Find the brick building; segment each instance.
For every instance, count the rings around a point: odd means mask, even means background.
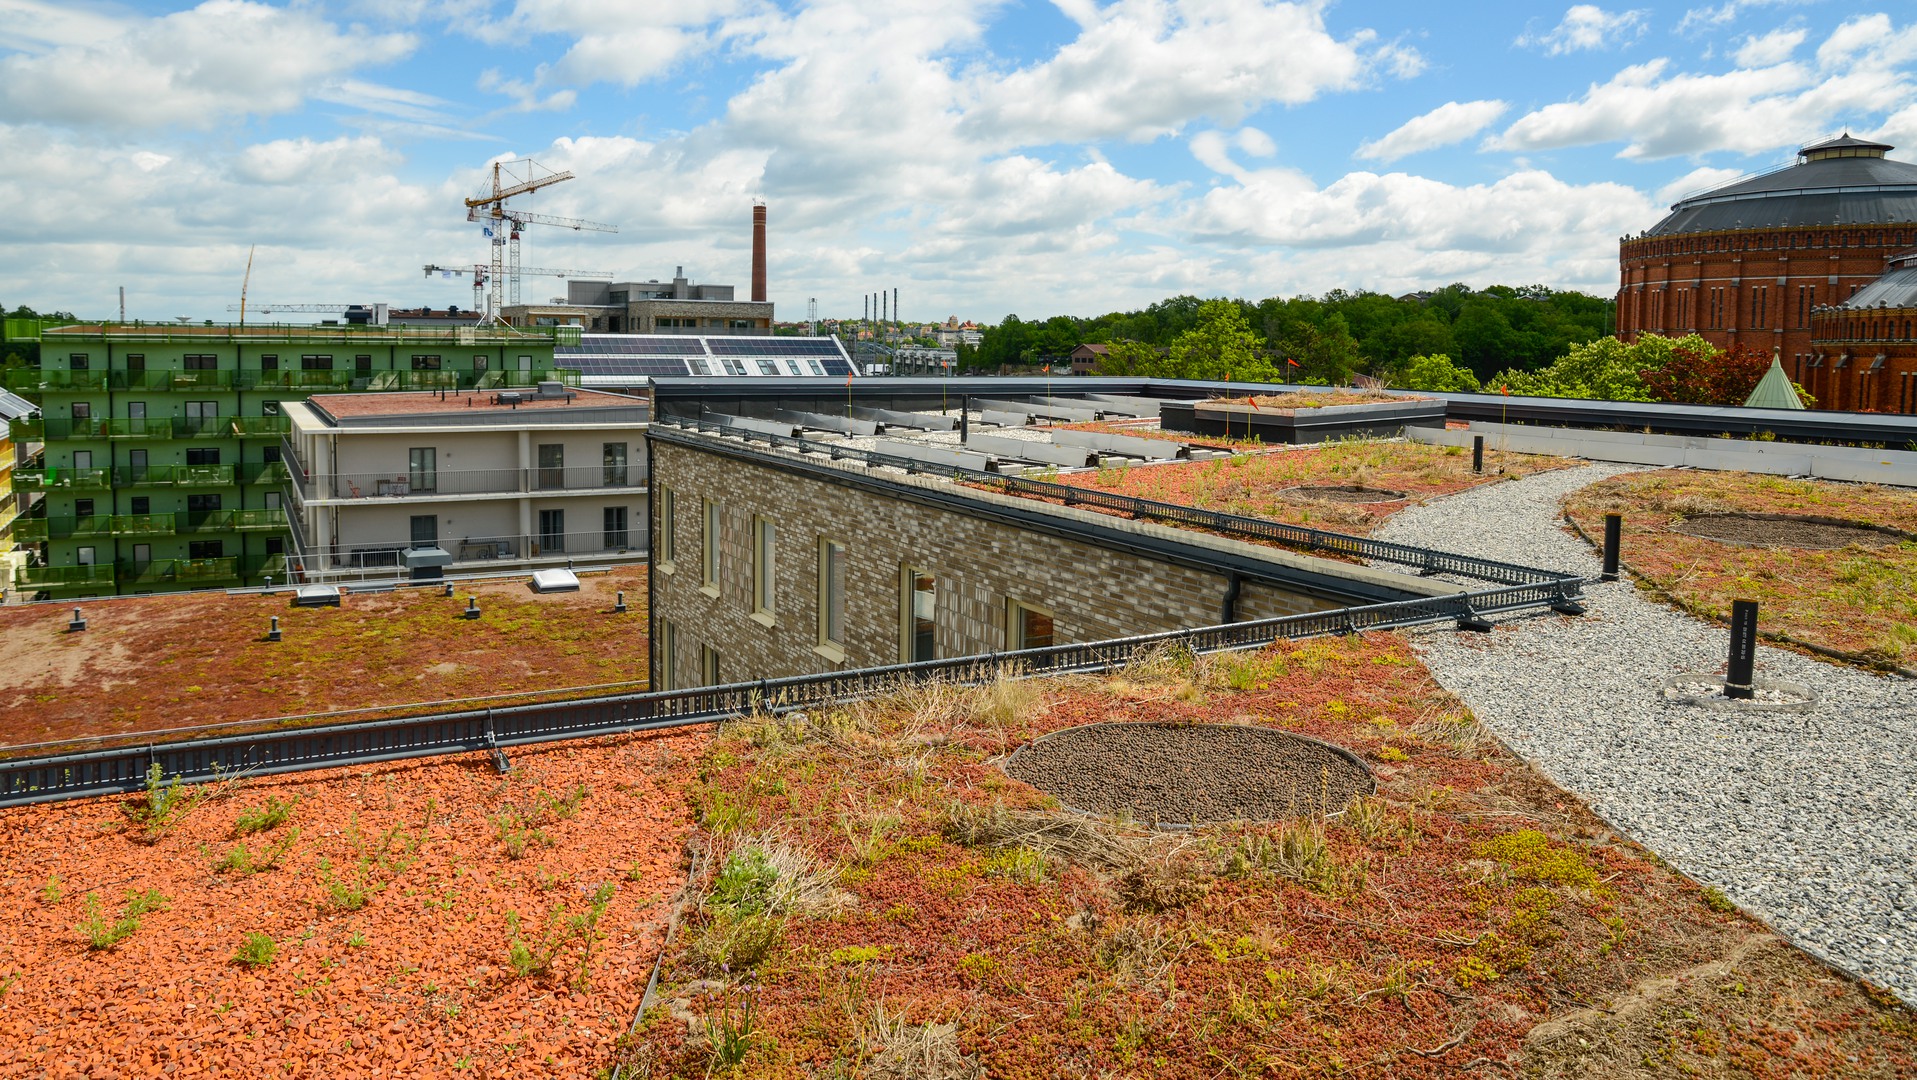
[[[659,688],[709,685],[1097,640],[1456,592],[1457,585],[1287,552],[1276,548],[974,489],[936,478],[883,473],[667,424],[647,431],[652,487],[651,680]]]
[[[1617,333],[1628,341],[1643,333],[1681,335],[1696,332],[1721,347],[1741,346],[1780,357],[1787,373],[1817,398],[1816,408],[1912,412],[1917,403],[1897,393],[1917,370],[1917,349],[1902,321],[1862,319],[1853,303],[1903,255],[1917,249],[1917,165],[1888,159],[1891,146],[1843,136],[1804,147],[1794,165],[1679,200],[1665,218],[1643,234],[1621,240]],[[1839,336],[1854,329],[1902,335],[1869,339],[1868,363],[1859,364],[1854,340]]]

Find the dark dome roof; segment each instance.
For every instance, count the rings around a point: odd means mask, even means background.
[[[1903,253],[1891,259],[1889,270],[1838,306],[1843,309],[1906,308],[1917,307],[1917,251]]]
[[[1712,231],[1917,222],[1917,165],[1888,159],[1889,145],[1856,139],[1847,135],[1801,148],[1798,164],[1729,184],[1680,201],[1646,235],[1653,237]]]

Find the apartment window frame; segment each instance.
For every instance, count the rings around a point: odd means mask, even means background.
[[[603,547],[607,550],[624,550],[630,547],[629,510],[623,504],[602,507],[602,533]]]
[[[752,532],[752,618],[770,627],[775,621],[777,609],[776,587],[777,583],[777,526],[770,518],[754,515]]]
[[[182,359],[182,369],[186,371],[211,371],[218,370],[219,357],[215,354],[183,354]]]
[[[602,487],[624,487],[629,485],[629,444],[624,442],[610,442],[602,444]]]
[[[301,359],[301,371],[325,371],[330,372],[334,370],[333,358],[332,354],[302,354]]]
[[[435,354],[412,354],[410,357],[411,371],[438,371],[443,370],[443,359],[441,355]]]
[[[1009,596],[1006,601],[1004,634],[1006,651],[1013,651],[1049,647],[1057,643],[1055,612],[1050,608],[1020,600]],[[1033,621],[1043,622],[1043,633],[1034,633]]]
[[[701,590],[714,598],[719,595],[719,578],[721,549],[720,536],[723,512],[722,503],[709,499],[702,499],[701,574]]]
[[[542,555],[564,554],[566,546],[565,513],[564,508],[543,508],[538,511],[538,543]]]
[[[709,687],[721,685],[721,657],[718,651],[708,644],[700,644],[700,671],[701,685]]]
[[[676,558],[675,495],[671,488],[660,487],[658,491],[659,501],[659,534],[656,549],[656,567],[661,573],[670,574],[674,571]]]
[[[437,492],[436,447],[409,447],[408,452],[408,488],[410,492]]]
[[[656,689],[667,691],[675,689],[678,634],[676,624],[669,620],[661,619],[660,624],[660,649],[659,684]]]
[[[538,444],[536,448],[536,487],[541,490],[555,490],[565,488],[564,443],[556,444]]]
[[[221,559],[226,557],[224,553],[224,541],[219,539],[208,540],[188,540],[188,559],[195,561]]]
[[[828,536],[819,536],[817,551],[817,633],[816,650],[836,661],[844,661],[846,653],[845,611],[846,545]]]
[[[900,663],[926,662],[937,659],[936,624],[937,575],[906,564],[900,571],[899,631]],[[926,598],[922,605],[918,599],[922,595]]]
[[[260,370],[263,372],[276,372],[280,370],[279,356],[276,354],[263,354],[260,358]]]
[[[72,353],[68,357],[69,366],[68,370],[76,372],[90,370],[90,358],[88,354],[82,353]]]

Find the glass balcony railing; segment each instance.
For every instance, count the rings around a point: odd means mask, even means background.
[[[67,440],[136,439],[142,438],[163,439],[172,437],[174,420],[167,418],[108,419],[103,417],[85,418],[56,418],[42,420],[45,437],[51,441]]]
[[[255,509],[249,510],[180,511],[173,515],[175,532],[285,531],[287,527],[285,512],[281,509]]]
[[[23,591],[28,591],[82,585],[111,585],[114,579],[114,567],[110,564],[91,564],[85,565],[46,567],[28,567],[20,569],[16,575],[16,586]]]
[[[229,486],[235,484],[235,467],[228,465],[163,465],[159,466],[119,466],[112,471],[116,485],[126,487],[181,486]]]
[[[87,370],[73,371],[67,370],[23,368],[8,372],[6,385],[9,390],[29,392],[94,391],[107,389],[110,381],[108,372]]]
[[[174,535],[174,514],[132,515],[51,516],[44,518],[24,518],[16,520],[14,535],[20,543],[36,543],[48,540],[79,539],[104,539],[114,537],[144,537]]]
[[[244,462],[239,465],[239,475],[241,484],[263,484],[271,486],[282,486],[288,481],[289,475],[286,465],[283,461],[263,462]]]
[[[13,474],[14,491],[103,491],[111,488],[111,472],[104,468],[80,468],[55,467],[40,469],[16,469]]]
[[[236,373],[229,370],[138,370],[134,371],[113,371],[109,381],[112,389],[138,391],[206,390],[228,390],[234,387]]]
[[[241,438],[276,437],[290,432],[290,418],[283,415],[276,416],[254,416],[230,418],[233,433]]]
[[[267,389],[278,389],[311,391],[350,388],[354,379],[353,372],[326,370],[315,371],[297,370],[274,371],[242,371],[235,373],[237,386],[244,390]]]
[[[116,565],[118,579],[124,585],[154,585],[175,584],[187,587],[210,587],[237,583],[239,579],[239,559],[235,557],[202,559],[158,559],[142,561],[120,560]]]
[[[40,417],[29,417],[12,420],[9,425],[10,439],[18,445],[32,442],[45,442],[45,423]]]

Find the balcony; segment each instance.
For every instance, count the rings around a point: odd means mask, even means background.
[[[108,372],[87,370],[72,371],[66,370],[25,368],[9,372],[7,379],[7,388],[14,391],[35,392],[71,392],[98,391],[107,389],[110,381]]]
[[[172,515],[173,528],[179,533],[208,532],[259,531],[284,532],[287,528],[286,514],[283,509],[253,509],[249,510],[181,511]]]
[[[609,533],[601,529],[575,532],[442,537],[433,544],[453,556],[452,572],[483,572],[504,569],[505,565],[524,566],[627,563],[643,561],[648,553],[643,519],[636,530]],[[308,548],[296,532],[297,571],[305,581],[406,578],[405,553],[418,545],[409,540],[358,543],[325,549]]]
[[[350,388],[354,380],[353,372],[326,370],[283,370],[279,371],[242,371],[235,373],[238,386],[242,390],[279,389],[302,391],[341,390]]]
[[[617,467],[594,465],[562,468],[442,470],[414,472],[403,469],[395,473],[316,474],[311,476],[300,474],[296,491],[303,502],[319,499],[361,500],[394,499],[432,500],[449,496],[644,491],[648,483],[644,465]]]
[[[278,437],[290,432],[290,418],[283,415],[275,416],[256,416],[227,418],[231,423],[231,431],[233,435],[242,438]]]
[[[240,483],[249,485],[260,484],[277,487],[284,486],[290,477],[284,461],[263,462],[243,462],[238,466]]]
[[[115,483],[121,487],[208,486],[232,486],[235,482],[235,467],[227,465],[200,465],[164,466],[120,466],[112,470]]]
[[[174,515],[166,514],[127,515],[54,516],[43,518],[21,518],[15,522],[15,537],[21,543],[34,543],[50,540],[79,539],[109,539],[115,537],[148,537],[174,535]]]
[[[65,588],[111,586],[114,580],[114,568],[110,563],[52,567],[22,567],[16,575],[16,587],[22,591],[56,590]]]
[[[283,554],[246,555],[242,561],[242,570],[246,580],[253,580],[269,575],[277,581],[290,581],[287,564],[287,557]]]
[[[174,421],[167,418],[114,419],[96,417],[75,419],[63,418],[47,418],[42,421],[45,436],[50,440],[137,439],[141,438],[164,439],[172,437]]]
[[[118,580],[124,586],[165,585],[187,588],[223,587],[237,585],[239,581],[239,559],[234,557],[203,559],[160,559],[143,561],[121,560],[116,564]]]
[[[115,390],[148,391],[198,390],[230,390],[234,386],[236,372],[224,370],[136,370],[132,371],[114,371],[110,373],[110,387]]]
[[[45,441],[45,422],[41,417],[35,416],[12,420],[9,425],[9,431],[12,442],[22,445]]]
[[[53,467],[42,469],[15,469],[13,475],[13,488],[16,492],[29,491],[104,491],[111,489],[111,471],[104,468],[80,468]]]

